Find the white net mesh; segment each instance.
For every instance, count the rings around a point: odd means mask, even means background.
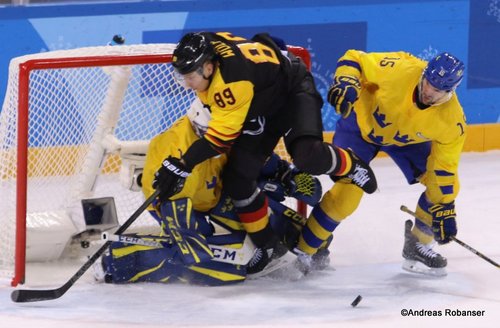
[[[165,129],[186,112],[194,97],[193,93],[185,90],[174,81],[169,63],[120,66],[101,66],[97,63],[95,67],[33,69],[29,78],[29,97],[27,221],[28,228],[32,217],[45,217],[52,212],[65,211],[81,230],[85,225],[80,201],[85,198],[114,197],[119,221],[125,221],[140,205],[144,199],[142,193],[130,191],[121,186],[118,177],[121,160],[117,153],[106,153],[101,142],[106,135],[111,134],[121,141],[137,141],[148,140]],[[158,45],[109,46],[50,52],[16,58],[10,63],[8,87],[0,118],[0,211],[0,225],[2,229],[0,236],[0,276],[12,276],[15,257],[17,148],[19,65],[33,59],[54,58],[93,58],[97,56],[112,56],[117,59],[132,55],[146,57],[161,54],[171,54],[175,45],[162,44]],[[148,214],[143,214],[137,224],[155,224]]]

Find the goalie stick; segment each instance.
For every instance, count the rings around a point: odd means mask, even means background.
[[[498,268],[500,268],[500,264],[497,263],[491,259],[475,249],[464,242],[453,236],[449,238],[454,241],[463,247],[479,257],[493,265]],[[407,207],[405,205],[401,205],[400,210],[409,214],[413,216],[414,218],[419,219],[419,218],[416,213],[412,211]]]
[[[65,294],[86,271],[97,261],[110,245],[112,241],[106,241],[82,266],[65,284],[58,288],[42,290],[20,289],[14,290],[11,294],[12,301],[18,303],[42,301],[49,300],[53,300],[58,298]],[[148,197],[142,205],[127,219],[125,223],[118,228],[115,233],[120,234],[124,232],[147,208],[157,197],[161,191],[156,190],[152,195]]]

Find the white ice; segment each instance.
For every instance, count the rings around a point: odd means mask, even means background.
[[[332,268],[322,272],[315,272],[297,282],[266,278],[223,287],[201,287],[182,285],[141,284],[129,285],[96,284],[88,272],[62,297],[53,301],[18,304],[11,302],[9,281],[0,279],[0,327],[68,328],[87,327],[249,327],[425,327],[500,327],[500,273],[499,269],[455,243],[435,248],[449,259],[448,276],[441,278],[433,278],[407,273],[401,269],[404,221],[410,217],[398,209],[403,203],[413,210],[423,187],[418,185],[408,186],[399,171],[389,158],[379,158],[372,163],[379,182],[379,191],[372,195],[366,195],[356,213],[341,224],[336,231],[331,250]],[[467,153],[463,155],[460,167],[461,191],[456,203],[459,229],[458,237],[495,261],[500,263],[500,151],[483,153]],[[33,264],[28,267],[28,282],[23,288],[54,288],[60,286],[77,270],[81,263],[60,262],[48,264]],[[441,312],[442,316],[401,316],[403,310]],[[474,310],[483,311],[481,316],[447,316],[445,310],[458,311]],[[364,297],[357,307],[351,307],[351,303],[358,294]]]

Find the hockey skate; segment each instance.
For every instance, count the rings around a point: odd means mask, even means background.
[[[325,245],[321,246],[313,256],[312,254],[312,270],[319,271],[324,270],[330,266],[330,253],[329,248],[333,240],[333,233],[326,241]]]
[[[320,271],[324,270],[330,266],[330,251],[326,248],[320,248],[312,257],[312,264],[311,269],[316,271]]]
[[[297,248],[293,248],[293,252],[296,256],[295,267],[301,272],[305,275],[307,275],[313,268],[313,259],[311,255],[304,252]]]
[[[291,253],[288,250],[286,246],[279,242],[272,242],[269,247],[257,248],[254,253],[254,255],[247,265],[247,276],[249,280],[268,275],[273,272],[290,264],[297,258]]]
[[[312,271],[320,271],[326,269],[330,264],[330,251],[326,248],[321,248],[312,256],[302,251],[295,247],[292,252],[296,255],[295,267],[301,272],[306,275]]]
[[[355,155],[351,149],[346,149],[351,158],[352,164],[352,168],[347,174],[342,176],[330,175],[331,179],[335,182],[347,183],[353,184],[361,188],[365,192],[369,194],[373,193],[377,190],[378,186],[375,175],[369,165]]]
[[[447,263],[447,259],[442,256],[438,253],[432,250],[430,246],[419,242],[417,237],[412,234],[411,231],[413,224],[412,220],[407,220],[405,226],[405,241],[402,254],[405,260],[404,260],[402,268],[406,271],[438,277],[447,275],[446,269]]]

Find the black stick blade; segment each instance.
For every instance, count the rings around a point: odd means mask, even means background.
[[[32,302],[57,299],[64,294],[58,288],[53,290],[15,290],[11,293],[11,297],[12,301],[17,303]]]
[[[29,289],[25,290],[20,289],[18,290],[14,290],[11,294],[11,300],[16,303],[33,302],[57,299],[66,293],[83,274],[97,261],[110,245],[112,241],[107,241],[100,247],[65,284],[59,288],[46,290],[33,290]],[[116,234],[122,234],[160,194],[160,190],[156,190],[153,194],[148,197],[145,201],[126,221],[126,222],[115,231]]]

